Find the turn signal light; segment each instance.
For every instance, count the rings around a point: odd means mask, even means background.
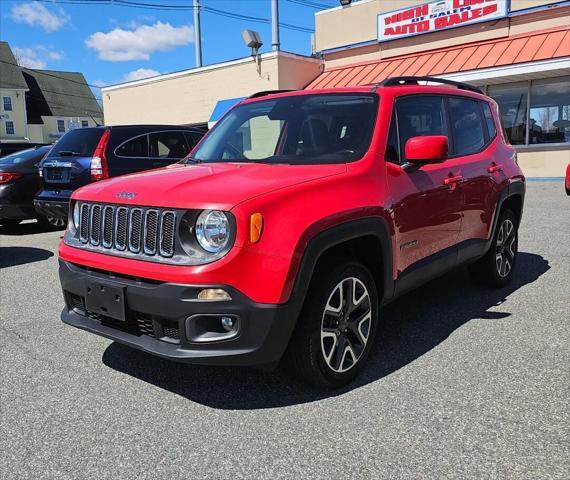
[[[253,213],[250,218],[250,241],[253,243],[257,243],[260,239],[262,234],[263,228],[263,217],[261,213]]]

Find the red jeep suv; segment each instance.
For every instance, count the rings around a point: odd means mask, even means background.
[[[304,379],[321,386],[339,386],[350,382],[363,367],[372,348],[383,304],[461,264],[468,264],[476,280],[500,288],[512,278],[517,254],[517,232],[523,208],[525,180],[501,126],[497,104],[471,85],[427,77],[397,77],[366,87],[256,94],[231,109],[182,162],[162,169],[98,182],[73,193],[68,228],[59,249],[60,277],[66,304],[62,314],[63,322],[167,359],[198,364],[239,365],[273,365],[283,358]]]

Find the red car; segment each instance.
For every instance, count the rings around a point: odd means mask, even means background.
[[[424,77],[399,77],[366,87],[256,94],[231,109],[181,163],[162,169],[94,183],[73,193],[69,226],[59,249],[60,277],[66,304],[62,314],[63,322],[168,359],[197,364],[242,365],[276,364],[283,358],[303,378],[320,386],[339,386],[350,382],[364,366],[373,344],[382,305],[459,265],[468,263],[476,280],[498,288],[512,280],[517,256],[517,233],[523,208],[526,181],[517,163],[515,150],[503,135],[496,102],[469,85]],[[441,85],[419,85],[424,79]]]
[[[567,195],[570,195],[570,162],[567,166],[566,170],[565,181],[565,187]]]

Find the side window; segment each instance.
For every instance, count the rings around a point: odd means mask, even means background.
[[[496,128],[494,119],[489,104],[486,102],[480,102],[483,110],[483,114],[486,122],[489,139],[493,139],[496,134]]]
[[[394,112],[391,121],[387,144],[385,156],[386,161],[394,163],[400,163],[400,152],[398,140],[398,133],[396,119],[395,110]]]
[[[441,135],[445,135],[445,128],[443,98],[439,96],[430,96],[412,95],[414,96],[405,97],[398,99],[396,105],[397,111],[398,129],[400,140],[400,152],[404,152],[407,140],[416,136]]]
[[[190,152],[183,132],[179,131],[166,131],[164,132],[157,132],[149,134],[150,158],[172,159],[180,159],[184,157]]]
[[[121,145],[116,149],[115,154],[120,157],[130,157],[143,158],[148,157],[148,135],[143,135],[131,139],[127,141]]]
[[[451,130],[453,137],[454,155],[467,155],[475,153],[481,150],[485,144],[485,137],[483,129],[484,122],[478,101],[465,98],[449,98],[449,107]]]

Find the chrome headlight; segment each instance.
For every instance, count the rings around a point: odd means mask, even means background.
[[[76,231],[79,227],[80,217],[80,209],[79,202],[75,202],[73,209],[72,215],[72,219],[73,225]]]
[[[213,253],[218,253],[226,247],[230,238],[230,224],[227,216],[224,212],[217,210],[205,210],[201,212],[196,221],[195,231],[196,239],[201,247],[208,252]]]

